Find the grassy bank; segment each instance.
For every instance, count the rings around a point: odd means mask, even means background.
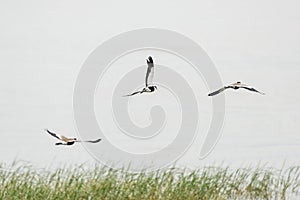
[[[285,199],[290,195],[299,195],[300,187],[300,167],[296,167],[283,170],[256,168],[233,169],[222,167],[211,167],[193,171],[173,169],[169,170],[162,170],[149,173],[128,173],[124,170],[115,170],[103,167],[97,167],[86,169],[79,167],[58,169],[55,171],[35,170],[30,166],[18,163],[11,166],[0,165],[0,199],[173,199],[275,199]]]

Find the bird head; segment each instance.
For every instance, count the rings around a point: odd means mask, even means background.
[[[153,63],[153,60],[151,56],[149,56],[147,60],[146,58],[147,64],[152,63]]]

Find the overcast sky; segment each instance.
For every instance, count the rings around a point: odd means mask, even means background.
[[[190,37],[204,47],[213,58],[219,62],[245,60],[254,62],[263,57],[264,62],[276,62],[280,61],[299,62],[300,49],[299,44],[300,26],[299,1],[295,0],[279,1],[267,0],[237,1],[239,0],[217,1],[137,1],[32,1],[8,1],[1,1],[0,13],[1,37],[0,53],[1,57],[1,68],[13,60],[14,65],[22,63],[56,63],[80,63],[92,49],[102,42],[119,33],[134,29],[145,27],[163,28],[177,31]]]
[[[48,1],[29,0],[25,1],[17,0],[0,0],[0,7],[0,133],[1,137],[0,146],[2,161],[6,161],[18,156],[25,159],[29,156],[37,157],[33,159],[46,159],[37,154],[33,144],[19,145],[28,134],[32,137],[45,128],[52,128],[72,134],[74,127],[72,104],[73,87],[78,73],[82,64],[91,52],[100,44],[115,35],[135,29],[148,27],[161,28],[176,31],[189,37],[198,43],[204,48],[215,63],[225,83],[236,81],[236,77],[254,81],[263,89],[269,91],[273,89],[274,84],[283,85],[276,94],[281,96],[288,95],[286,99],[275,98],[265,100],[264,105],[268,106],[272,102],[287,106],[291,113],[283,114],[282,120],[276,119],[275,123],[279,126],[280,122],[288,124],[294,134],[300,128],[298,125],[299,113],[291,110],[300,108],[299,97],[284,91],[292,85],[299,90],[300,39],[300,0],[269,0],[185,1],[173,0],[163,1],[159,0],[145,1],[138,0],[132,1],[76,1],[72,0]],[[49,145],[49,138],[41,138],[36,141],[43,145]],[[248,71],[255,68],[255,77],[250,78]],[[276,74],[272,74],[268,82],[268,75],[274,70],[279,70]],[[294,115],[293,122],[289,117]],[[277,126],[273,130],[279,130]],[[8,160],[7,152],[10,152]],[[292,70],[289,74],[285,72]],[[52,156],[59,152],[54,152]]]

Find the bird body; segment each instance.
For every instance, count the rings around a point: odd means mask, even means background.
[[[134,92],[130,94],[124,96],[132,96],[137,94],[148,93],[154,92],[157,88],[157,86],[149,86],[147,87],[146,87],[139,91]]]
[[[76,142],[72,141],[74,142],[63,142],[65,143],[59,142],[55,143],[55,145],[72,145]]]
[[[255,89],[255,88],[245,84],[242,84],[239,80],[238,82],[225,86],[221,88],[220,89],[208,94],[208,96],[213,96],[218,94],[226,90],[227,89],[232,89],[236,90],[242,88],[242,89],[246,89],[250,91],[255,92],[260,94],[265,95],[265,93],[259,91]]]

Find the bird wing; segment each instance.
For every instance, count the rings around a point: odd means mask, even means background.
[[[247,90],[259,93],[263,95],[265,95],[265,93],[259,91],[252,87],[248,86],[242,86],[241,88],[247,89]]]
[[[130,94],[126,95],[123,95],[123,97],[126,97],[135,95],[139,93],[141,93],[141,91],[137,91]]]
[[[151,85],[153,81],[154,73],[154,65],[153,61],[151,57],[148,58],[151,58],[151,62],[147,62],[148,66],[145,79],[145,84],[147,88],[149,84],[150,85]]]
[[[209,96],[213,96],[218,94],[224,91],[224,90],[228,88],[229,87],[224,87],[220,88],[220,89],[209,94],[207,95]]]
[[[56,138],[63,141],[63,139],[66,137],[63,136],[50,131],[47,129],[44,130],[46,131],[51,135]]]
[[[100,142],[102,139],[99,139],[95,140],[90,140],[82,141],[78,140],[74,142],[83,142],[96,143]]]

